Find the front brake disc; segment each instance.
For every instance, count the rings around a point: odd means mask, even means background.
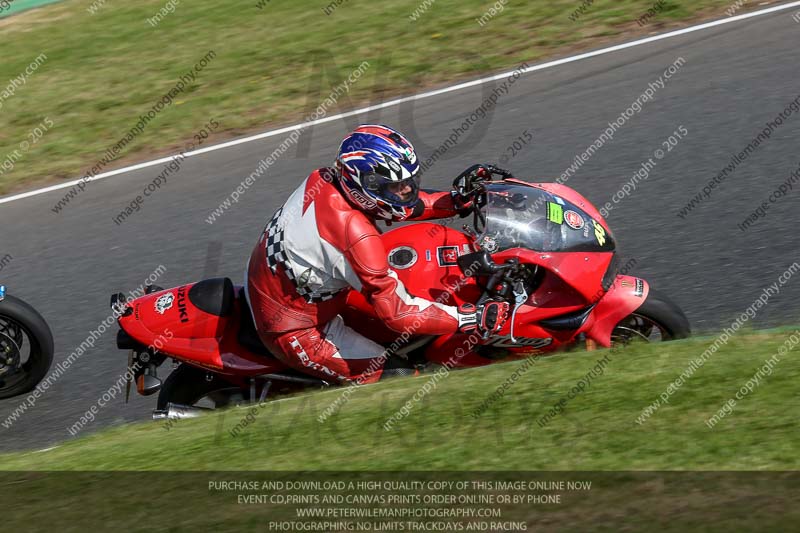
[[[0,333],[0,378],[14,373],[19,369],[20,363],[20,348],[16,341],[8,335],[4,333]]]

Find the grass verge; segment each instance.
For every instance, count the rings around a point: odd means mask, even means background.
[[[800,375],[800,362],[790,348],[800,339],[800,330],[743,333],[719,349],[643,425],[636,422],[643,409],[661,395],[714,341],[696,338],[660,346],[638,346],[619,351],[575,353],[450,373],[389,432],[384,425],[432,376],[395,380],[357,389],[339,412],[321,424],[317,418],[342,391],[307,394],[253,408],[236,408],[197,419],[128,425],[76,440],[48,451],[0,455],[0,487],[7,501],[4,523],[10,530],[47,531],[125,530],[216,531],[482,531],[558,530],[627,531],[755,531],[792,529],[800,517],[796,496],[800,487],[799,472],[779,472],[798,468],[796,381]],[[705,423],[751,381],[752,387],[712,429]],[[496,389],[514,375],[518,378],[480,417],[471,416]],[[502,482],[563,484],[537,489],[498,489]],[[387,498],[453,495],[453,500],[391,501]],[[505,495],[538,499],[518,501],[456,499]],[[568,397],[563,412],[540,424],[553,405]],[[495,518],[451,514],[488,509],[502,514]],[[465,489],[431,487],[429,483],[464,483]],[[410,514],[400,518],[379,518],[387,509]],[[568,394],[584,379],[583,391],[569,399]],[[563,488],[569,482],[580,482],[582,489]],[[373,516],[334,514],[372,512]],[[757,385],[751,380],[762,369]]]
[[[780,356],[770,372],[711,429],[706,424],[785,343],[792,331],[742,334],[718,350],[642,425],[636,420],[712,342],[707,339],[696,339],[657,346],[638,346],[615,352],[602,351],[559,355],[540,359],[524,367],[519,362],[450,373],[388,431],[383,428],[387,419],[400,410],[431,377],[396,380],[358,389],[336,414],[321,424],[317,418],[343,391],[338,390],[302,395],[251,409],[232,409],[198,419],[180,420],[173,424],[147,423],[120,427],[68,442],[47,452],[0,455],[1,470],[199,470],[350,470],[355,471],[404,470],[791,470],[800,468],[800,443],[796,437],[796,383],[800,375],[800,362],[793,352]],[[541,424],[543,418],[604,357],[608,358],[582,392],[567,400],[562,413]],[[517,381],[478,418],[471,415],[518,368]],[[241,425],[250,412],[252,423]]]
[[[212,50],[217,56],[139,133],[100,170],[108,170],[144,157],[180,151],[213,119],[221,126],[211,135],[216,140],[237,136],[268,124],[289,123],[310,113],[365,60],[369,70],[327,112],[334,113],[362,104],[499,69],[506,69],[571,49],[593,47],[611,39],[629,38],[684,21],[723,14],[730,0],[700,0],[688,3],[641,0],[556,0],[545,2],[492,3],[482,0],[397,0],[389,3],[364,0],[261,0],[233,5],[212,0],[143,0],[133,3],[114,0],[70,0],[0,20],[3,57],[0,67],[0,115],[5,126],[0,130],[0,194],[64,178],[77,178],[90,170],[202,57]],[[636,21],[658,4],[658,12],[641,27]]]

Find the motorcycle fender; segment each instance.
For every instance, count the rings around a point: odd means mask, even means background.
[[[630,276],[618,275],[612,286],[602,297],[594,308],[583,332],[588,337],[604,347],[611,347],[611,334],[614,328],[620,321],[640,307],[648,296],[649,290],[649,284],[643,279]]]

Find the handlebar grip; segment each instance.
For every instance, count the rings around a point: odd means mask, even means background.
[[[514,178],[513,174],[509,171],[500,168],[495,166],[490,166],[489,169],[491,172],[499,175],[505,178]]]

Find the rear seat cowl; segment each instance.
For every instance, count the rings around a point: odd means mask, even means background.
[[[204,312],[221,317],[227,316],[232,312],[235,295],[233,282],[227,278],[216,278],[200,281],[194,284],[189,290],[188,297],[192,304]]]

